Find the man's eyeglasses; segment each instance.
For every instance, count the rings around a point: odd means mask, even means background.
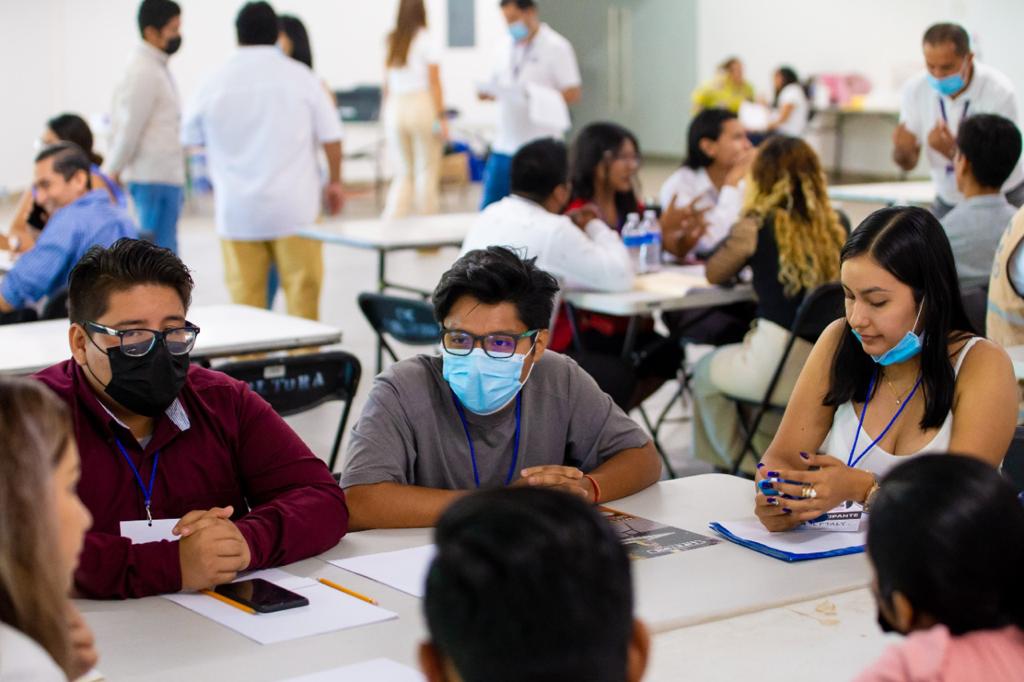
[[[442,337],[442,344],[446,352],[459,356],[465,356],[470,354],[478,342],[487,356],[498,359],[506,359],[512,357],[515,353],[519,340],[536,336],[540,330],[530,330],[517,335],[498,333],[478,336],[462,330],[445,330]]]
[[[188,322],[184,326],[160,331],[148,329],[136,329],[118,330],[93,322],[86,322],[84,326],[91,331],[101,334],[118,337],[120,345],[120,349],[123,354],[130,357],[142,357],[148,354],[156,344],[157,339],[161,339],[170,354],[178,356],[188,354],[193,348],[200,328]]]

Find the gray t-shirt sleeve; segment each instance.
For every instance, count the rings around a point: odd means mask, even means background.
[[[341,481],[341,487],[388,482],[409,484],[416,454],[414,437],[400,399],[397,387],[386,374],[376,378],[358,421],[352,431]]]
[[[567,458],[585,472],[589,472],[623,450],[642,447],[651,440],[649,435],[614,403],[610,396],[602,391],[593,378],[573,361],[567,358],[569,371],[569,403],[572,407],[566,447]]]

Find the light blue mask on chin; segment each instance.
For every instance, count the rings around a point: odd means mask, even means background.
[[[450,354],[442,349],[443,365],[443,376],[460,402],[465,408],[478,415],[488,415],[499,411],[511,402],[523,387],[524,383],[519,380],[527,354],[515,354],[508,358],[492,358],[479,348],[474,348],[470,354],[462,356]]]
[[[526,39],[529,35],[529,29],[525,22],[520,20],[512,23],[508,27],[509,32],[515,42],[520,42]]]
[[[932,88],[944,96],[951,96],[964,88],[965,82],[962,73],[957,73],[940,79],[928,74],[927,79]]]
[[[923,346],[923,332],[920,336],[913,331],[917,326],[923,307],[923,301],[913,326],[895,346],[881,355],[871,355],[874,362],[881,366],[888,366],[905,362],[921,353]],[[863,344],[862,336],[851,327],[852,334]]]

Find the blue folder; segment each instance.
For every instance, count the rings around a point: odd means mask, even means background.
[[[742,538],[732,533],[719,523],[713,522],[708,525],[712,530],[734,543],[774,558],[789,562],[793,562],[834,557],[862,553],[865,549],[863,545],[855,545],[825,552],[803,553],[792,553],[768,546],[764,544]]]

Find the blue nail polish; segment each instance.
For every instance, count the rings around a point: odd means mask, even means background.
[[[759,462],[756,466],[757,469],[760,469],[764,467],[765,465],[763,462]]]
[[[767,504],[772,505],[776,505],[776,507],[779,503],[778,499],[775,497],[768,497],[767,500]]]
[[[781,495],[784,499],[793,500],[799,500],[803,498],[801,498],[797,496],[792,496],[787,494],[783,494]]]
[[[765,474],[769,477],[774,478],[779,478],[780,476],[779,472],[775,471],[769,471]]]
[[[788,508],[783,508],[783,513],[787,514],[791,514],[792,512],[792,510]]]
[[[798,454],[804,459],[809,461],[810,457],[808,453],[802,451]]]

